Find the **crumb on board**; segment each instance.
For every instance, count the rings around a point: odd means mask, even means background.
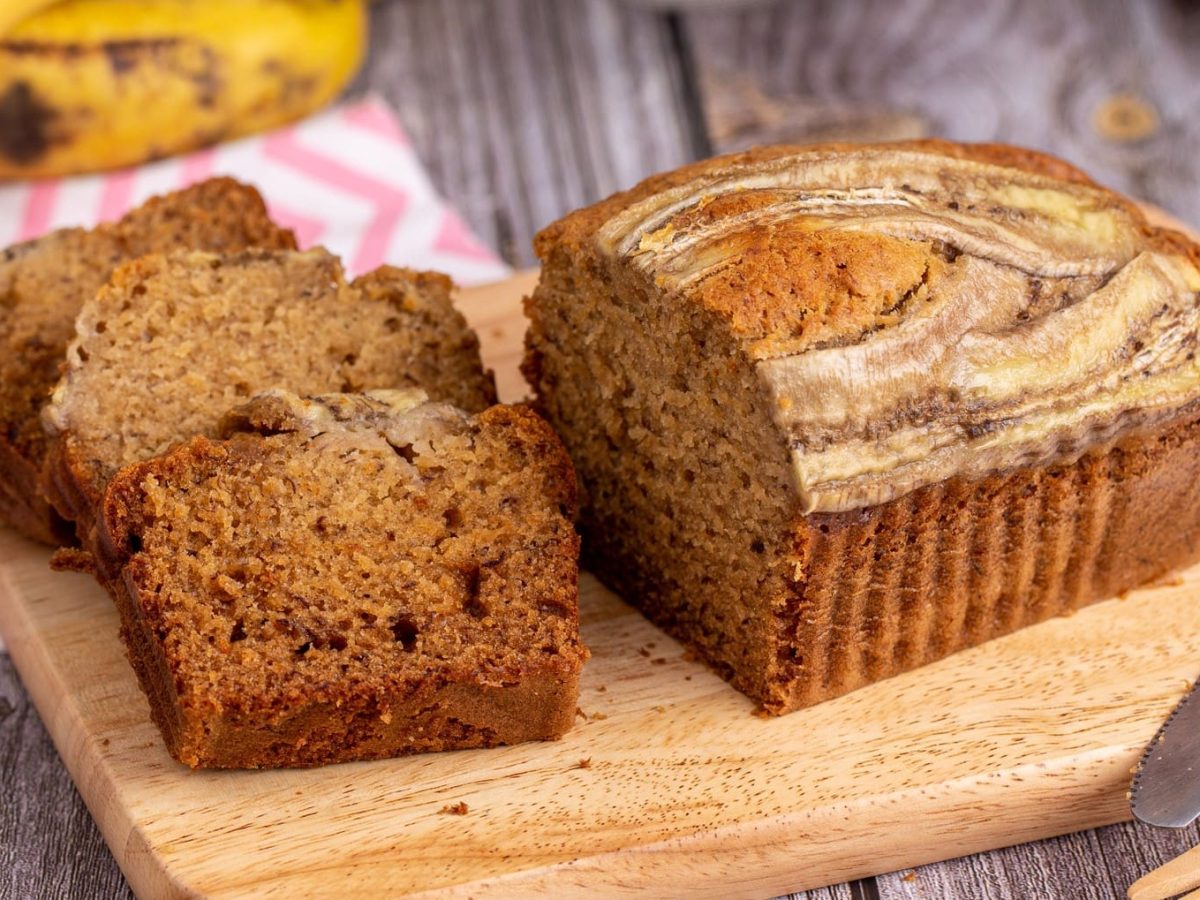
[[[653,665],[664,665],[668,662],[665,657],[657,657],[651,661]]]
[[[659,713],[663,713],[667,712],[667,708],[662,705],[657,705],[653,707],[654,711]]]
[[[637,652],[644,657],[648,657],[652,654],[649,649],[645,647],[639,647]]]
[[[468,805],[461,801],[455,804],[443,806],[440,811],[441,814],[445,814],[459,816],[467,815],[469,811]]]
[[[598,693],[603,693],[607,691],[607,687],[605,685],[601,685],[596,688],[596,689]]]
[[[591,721],[599,721],[607,719],[609,717],[605,714],[600,712],[596,712],[586,716],[587,719]]]
[[[575,768],[582,769],[589,769],[591,766],[592,760],[591,756],[586,758],[581,758],[578,762]]]

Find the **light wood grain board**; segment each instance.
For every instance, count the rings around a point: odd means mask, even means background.
[[[751,704],[587,575],[582,582],[583,631],[594,655],[584,674],[578,726],[560,742],[295,771],[192,773],[167,757],[116,637],[117,618],[108,598],[84,575],[50,573],[45,550],[0,531],[0,628],[35,704],[124,872],[140,896],[390,895],[429,892],[476,897],[585,890],[607,894],[767,896],[1127,819],[1128,774],[1143,745],[1182,694],[1200,659],[1200,567],[1163,584],[1037,627],[818,707],[771,721],[752,716]],[[464,292],[462,306],[479,332],[505,398],[519,396],[520,298],[532,282],[528,274],[491,288]],[[467,815],[442,812],[461,801]]]

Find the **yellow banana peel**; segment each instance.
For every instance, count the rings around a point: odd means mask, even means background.
[[[366,43],[365,0],[46,0],[9,0],[0,16],[0,178],[44,177],[124,166],[193,149],[222,140],[271,128],[314,112],[336,97],[360,66]]]
[[[0,38],[4,37],[15,25],[32,16],[37,12],[54,4],[58,0],[5,0],[4,4],[0,6]]]

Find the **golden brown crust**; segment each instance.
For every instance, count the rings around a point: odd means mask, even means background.
[[[227,178],[215,178],[175,193],[151,199],[116,222],[103,224],[90,231],[68,228],[4,251],[0,265],[0,517],[34,539],[51,544],[70,542],[72,532],[39,493],[36,484],[47,451],[39,414],[58,376],[78,308],[102,285],[115,265],[151,252],[185,247],[221,251],[251,246],[294,248],[294,235],[270,222],[263,200],[254,189]]]
[[[553,430],[526,407],[493,407],[471,419],[441,404],[424,404],[387,417],[323,419],[314,431],[295,418],[280,432],[251,415],[239,417],[228,440],[194,439],[163,456],[127,467],[108,486],[99,533],[97,575],[117,603],[129,656],[171,755],[189,766],[246,768],[311,765],[558,738],[574,724],[580,669],[588,654],[578,638],[577,538],[572,527],[575,472]],[[204,546],[220,540],[208,562],[179,561],[190,536],[215,527],[224,537],[204,535]],[[404,535],[360,530],[362,522],[404,523]],[[345,507],[358,492],[381,512]],[[246,534],[217,524],[231,519],[254,523]],[[371,441],[384,434],[405,444],[394,449]],[[285,501],[269,487],[280,479],[289,486]],[[271,562],[275,545],[288,545],[290,555]],[[413,458],[421,479],[415,477],[397,457]]]
[[[928,241],[895,239],[876,233],[831,233],[812,230],[801,217],[789,221],[752,224],[723,238],[738,245],[732,262],[685,292],[689,301],[725,317],[739,334],[751,341],[803,340],[812,342],[889,324],[887,317],[895,304],[938,273],[925,270],[939,267],[941,248]],[[713,175],[801,153],[826,154],[863,149],[851,143],[767,146],[701,161],[647,179],[631,189],[573,213],[537,234],[533,245],[545,264],[553,254],[590,252],[599,230],[619,213],[659,193]],[[1187,255],[1200,265],[1200,247],[1179,233],[1150,224],[1140,209],[1127,199],[1096,184],[1074,166],[1046,154],[1002,144],[962,144],[930,139],[870,145],[873,150],[915,151],[1018,169],[1098,190],[1104,203],[1121,210],[1142,234],[1146,247]],[[704,201],[681,213],[670,225],[674,229],[732,219],[777,200],[772,191],[733,191]]]
[[[750,341],[802,337],[811,344],[836,339],[870,327],[886,327],[896,320],[896,308],[923,285],[933,281],[944,264],[926,244],[874,234],[807,234],[801,229],[787,224],[768,228],[755,228],[742,235],[738,261],[702,281],[690,294],[694,302],[728,320],[735,333]],[[874,298],[876,307],[869,318],[863,314],[864,298]]]

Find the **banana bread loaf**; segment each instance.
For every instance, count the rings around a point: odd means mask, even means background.
[[[769,713],[782,713],[832,697],[1040,620],[1125,591],[1197,558],[1200,537],[1200,371],[1195,357],[1200,310],[1200,250],[1182,235],[1150,226],[1138,209],[1060,161],[1008,146],[922,143],[777,147],[706,161],[652,179],[546,228],[535,242],[545,268],[526,309],[531,319],[524,369],[545,414],[563,438],[582,480],[584,562],[659,624],[686,641]]]
[[[588,655],[579,638],[577,591],[578,538],[573,527],[575,480],[571,464],[553,430],[526,407],[495,406],[475,416],[411,390],[300,398],[279,390],[254,398],[224,418],[218,441],[200,436],[159,457],[127,467],[111,481],[103,506],[98,573],[119,607],[127,650],[171,755],[192,767],[307,766],[424,751],[471,748],[560,737],[575,718],[580,668]]]
[[[262,391],[280,386],[303,394],[419,386],[431,396],[477,412],[495,401],[494,383],[480,363],[477,338],[450,302],[450,280],[442,275],[384,267],[346,283],[339,260],[322,249],[303,252],[250,250],[226,256],[200,252],[147,256],[117,269],[108,284],[82,308],[77,323],[78,336],[68,349],[66,370],[43,415],[50,442],[42,488],[59,513],[76,524],[81,546],[91,551],[93,519],[107,481],[122,466],[153,456],[194,435],[209,434],[224,411]]]
[[[46,446],[39,415],[55,383],[81,306],[104,284],[115,266],[148,253],[190,248],[220,252],[254,246],[282,249],[295,247],[293,234],[270,223],[261,197],[254,189],[226,178],[216,178],[168,195],[152,199],[117,222],[86,230],[76,228],[59,230],[34,241],[10,247],[0,255],[0,523],[7,522],[34,539],[53,544],[69,541],[71,532],[52,511],[36,485],[44,460]]]

